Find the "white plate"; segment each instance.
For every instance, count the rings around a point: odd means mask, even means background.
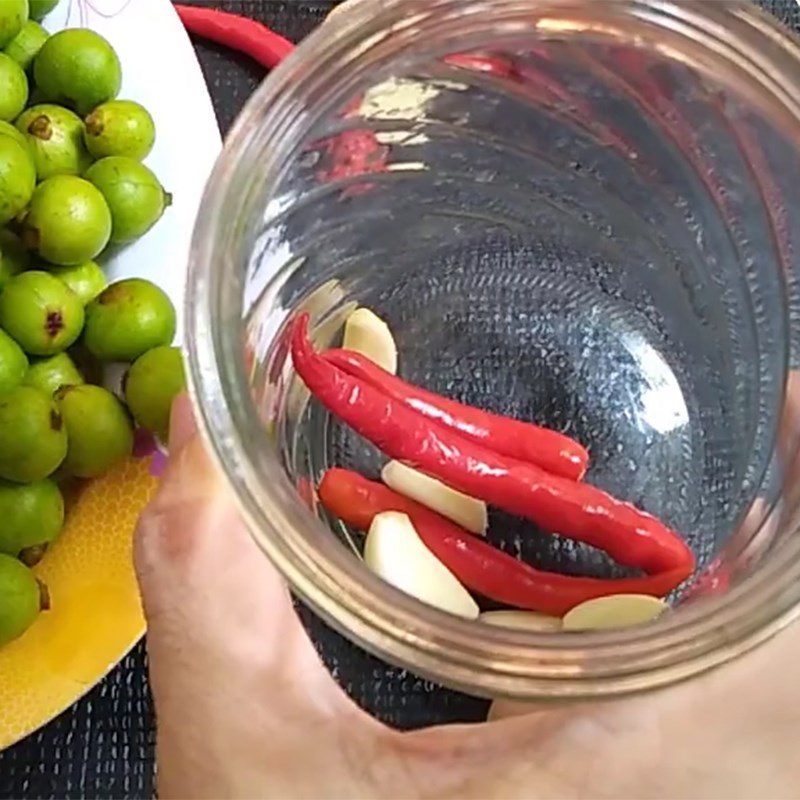
[[[128,652],[145,630],[132,563],[132,535],[137,515],[156,485],[146,459],[133,459],[92,482],[71,502],[64,531],[34,571],[50,588],[52,605],[22,637],[0,649],[0,750],[48,722],[89,690]],[[64,0],[42,23],[52,33],[65,27],[90,27],[105,36],[117,50],[123,66],[123,84],[120,97],[139,101],[151,111],[157,125],[157,141],[147,161],[175,201],[151,232],[133,244],[101,258],[111,280],[132,276],[149,278],[169,293],[181,319],[188,254],[194,221],[204,185],[222,144],[205,82],[189,40],[169,0]]]
[[[173,203],[155,227],[143,238],[124,248],[104,255],[101,260],[111,280],[135,276],[149,278],[167,292],[178,310],[179,322],[178,340],[182,338],[182,307],[188,255],[193,226],[205,183],[221,147],[221,139],[211,100],[191,43],[169,0],[61,0],[60,5],[41,22],[50,33],[69,27],[89,27],[107,38],[116,50],[122,64],[123,80],[119,98],[141,102],[154,117],[157,133],[155,146],[145,162],[156,174],[167,191],[173,195]]]

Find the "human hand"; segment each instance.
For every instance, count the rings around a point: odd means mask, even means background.
[[[681,685],[638,697],[576,705],[497,703],[495,711],[525,715],[477,725],[456,725],[406,733],[392,731],[359,709],[332,680],[300,625],[284,582],[249,536],[223,480],[205,454],[186,397],[177,400],[171,424],[170,462],[157,495],[143,514],[137,531],[135,556],[149,628],[150,673],[158,721],[158,785],[160,797],[305,797],[614,798],[800,797],[800,768],[794,746],[800,723],[800,691],[792,668],[800,656],[800,630],[794,629],[729,666]]]

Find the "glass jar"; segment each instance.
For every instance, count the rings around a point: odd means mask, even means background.
[[[187,304],[190,380],[202,427],[256,540],[301,597],[334,626],[373,652],[435,679],[477,694],[531,698],[607,696],[659,686],[720,664],[763,641],[796,617],[800,590],[798,447],[800,297],[797,290],[800,214],[800,61],[797,43],[749,3],[540,0],[360,0],[316,31],[263,83],[235,125],[206,190],[194,237]],[[374,477],[382,461],[376,450],[324,413],[295,378],[285,344],[288,321],[300,310],[310,311],[316,346],[335,344],[345,318],[359,304],[387,318],[399,346],[401,374],[418,384],[471,403],[564,430],[588,446],[593,461],[587,480],[658,515],[686,536],[698,558],[698,573],[674,598],[674,610],[646,627],[599,633],[532,633],[461,620],[405,596],[367,571],[359,556],[361,538],[319,509],[313,488],[328,465],[348,466]],[[493,511],[490,538],[494,543],[543,568],[600,575],[621,574],[603,555]]]

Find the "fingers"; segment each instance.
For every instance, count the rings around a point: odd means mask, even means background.
[[[240,517],[229,488],[208,455],[196,428],[187,398],[177,398],[172,413],[169,461],[157,494],[141,516],[135,538],[135,560],[149,628],[149,647],[155,668],[164,667],[174,677],[170,670],[183,671],[191,651],[192,668],[226,662],[231,671],[268,672],[272,682],[298,675],[321,690],[317,695],[309,695],[307,685],[300,686],[296,692],[312,705],[325,706],[334,683],[322,665],[297,616],[284,581],[253,540]]]
[[[357,718],[357,711],[324,668],[299,621],[284,581],[254,542],[241,519],[227,484],[207,455],[185,398],[178,398],[172,412],[169,460],[159,491],[140,519],[135,541],[135,559],[147,618],[151,681],[158,719],[159,796],[255,796],[249,781],[275,770],[289,748],[298,751],[315,731]]]
[[[146,612],[152,625],[157,624],[160,613],[177,614],[179,608],[187,609],[182,616],[231,613],[247,604],[245,584],[250,581],[258,584],[262,600],[270,604],[275,622],[274,610],[291,611],[291,603],[284,582],[254,543],[240,518],[230,491],[215,465],[208,456],[196,427],[190,402],[185,395],[176,398],[171,416],[169,461],[157,494],[142,514],[138,527],[135,546],[135,556]],[[239,591],[229,591],[229,597],[212,597],[214,590],[222,591],[228,582],[239,582]],[[190,629],[195,619],[186,619]],[[208,619],[201,619],[199,625],[207,625]]]

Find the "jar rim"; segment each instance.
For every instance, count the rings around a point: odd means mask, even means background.
[[[488,16],[483,0],[385,0],[378,6],[363,1],[324,24],[272,73],[252,97],[233,128],[208,183],[199,212],[191,248],[186,306],[189,387],[202,434],[234,490],[241,512],[257,542],[295,589],[324,619],[360,645],[420,673],[471,692],[520,698],[604,696],[642,690],[673,682],[725,662],[770,637],[800,614],[800,536],[791,536],[768,554],[764,564],[727,595],[700,600],[647,626],[626,630],[557,635],[518,631],[482,625],[476,638],[476,623],[457,619],[401,593],[364,569],[301,502],[276,458],[258,444],[262,427],[251,396],[241,356],[244,279],[234,260],[233,236],[241,232],[249,194],[233,188],[251,185],[250,165],[257,157],[262,163],[260,178],[275,185],[297,131],[310,125],[309,107],[334,103],[324,92],[325,80],[335,73],[340,86],[349,85],[370,60],[400,55],[416,35],[434,24],[464,46],[470,46],[464,26]],[[542,0],[534,6],[520,0],[492,0],[492,26],[508,35],[535,28],[549,35],[582,21],[584,30],[617,37],[661,28],[669,32],[652,44],[667,55],[703,67],[717,60],[775,113],[800,150],[800,82],[783,78],[800,66],[799,43],[749,3],[707,4],[700,0],[678,3],[655,0],[612,0],[601,8],[568,0]]]

